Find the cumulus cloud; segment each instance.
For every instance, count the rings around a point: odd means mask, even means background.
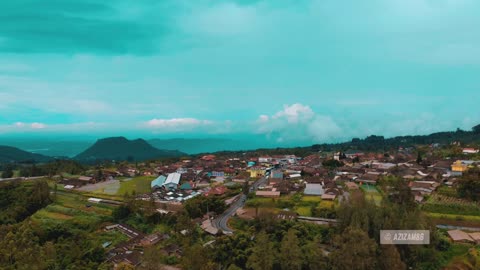
[[[186,131],[210,125],[214,122],[207,120],[201,120],[194,118],[181,118],[163,119],[159,119],[155,118],[146,122],[146,126],[150,128],[159,129],[165,129],[165,131]]]
[[[290,105],[285,105],[283,109],[271,116],[261,115],[256,122],[258,133],[263,134],[277,142],[299,141],[322,142],[328,141],[341,135],[341,129],[331,117],[317,114],[308,106],[298,103]]]

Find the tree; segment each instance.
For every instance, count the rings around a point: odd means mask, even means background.
[[[317,238],[312,241],[308,242],[307,245],[304,246],[303,253],[305,257],[305,261],[304,263],[306,268],[310,270],[319,270],[326,269],[327,267],[328,262],[327,258],[324,254],[323,251],[320,246],[321,242],[321,238]]]
[[[211,263],[208,258],[208,254],[205,249],[201,245],[197,244],[194,245],[187,248],[185,254],[187,255],[182,258],[182,265],[184,269],[199,270],[204,270],[211,269],[207,267],[209,267],[209,263]]]
[[[417,164],[421,164],[423,160],[422,157],[421,153],[419,152],[418,151],[416,162]]]
[[[476,134],[480,134],[480,124],[475,126],[472,128],[473,133]]]
[[[394,245],[383,245],[381,248],[381,254],[379,257],[379,261],[378,263],[379,269],[388,269],[403,270],[407,269],[405,264],[401,259],[400,255],[397,249]]]
[[[361,270],[366,270],[375,269],[376,263],[376,255],[377,245],[374,240],[370,239],[367,233],[366,233],[360,229],[348,227],[342,235],[335,237],[334,242],[336,249],[331,255],[332,269],[337,270],[348,270],[352,269]]]
[[[13,177],[14,173],[13,171],[13,167],[9,165],[6,165],[1,175],[2,178],[9,178]]]
[[[457,191],[460,197],[469,199],[475,201],[479,201],[480,199],[480,169],[476,168],[469,170],[468,172],[464,174],[459,182]]]
[[[282,270],[301,270],[303,262],[302,253],[301,249],[299,245],[299,241],[296,235],[296,231],[293,229],[289,229],[287,233],[282,240],[280,248],[280,254],[282,254],[280,261]]]
[[[267,234],[263,231],[257,235],[255,245],[252,250],[252,253],[248,259],[247,264],[247,269],[260,270],[267,270],[272,269],[274,261],[274,256],[273,243],[271,243],[269,238]]]

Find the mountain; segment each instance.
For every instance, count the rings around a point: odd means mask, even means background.
[[[129,140],[123,137],[112,137],[96,140],[98,141],[86,150],[75,157],[74,159],[82,161],[105,160],[116,160],[139,161],[158,158],[169,157],[176,157],[188,155],[176,150],[162,150],[155,148],[144,140],[143,139]]]
[[[177,150],[191,154],[208,153],[222,151],[229,151],[252,150],[263,147],[268,147],[268,143],[260,140],[248,139],[242,140],[218,138],[176,138],[172,139],[152,139],[148,141],[151,145],[160,149]]]
[[[25,151],[14,147],[8,146],[0,146],[0,163],[15,162],[21,162],[19,163],[28,162],[34,162],[39,163],[51,161],[54,159],[51,157],[46,156]]]

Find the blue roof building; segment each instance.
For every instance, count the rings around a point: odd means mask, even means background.
[[[160,176],[151,182],[151,188],[154,189],[158,189],[162,188],[162,187],[164,184],[166,180],[166,177],[162,175]]]

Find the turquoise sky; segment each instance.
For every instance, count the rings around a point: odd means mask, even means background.
[[[0,3],[0,136],[51,136],[55,135],[90,136],[123,135],[150,137],[260,136],[278,144],[297,142],[324,142],[376,134],[388,136],[410,134],[421,134],[458,128],[469,129],[480,122],[480,0],[258,0],[213,1],[203,0],[138,0],[134,1],[112,0],[5,0]]]

